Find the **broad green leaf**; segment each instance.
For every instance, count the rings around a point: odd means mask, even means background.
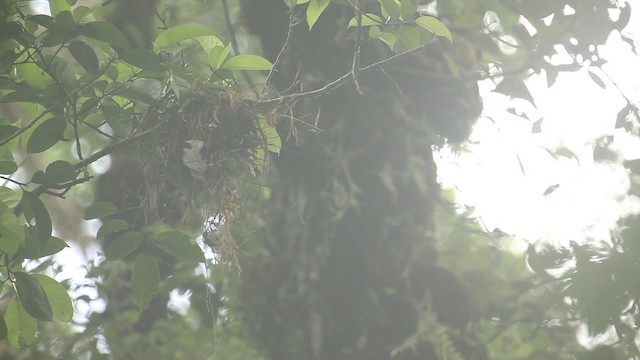
[[[36,231],[36,235],[39,243],[42,247],[46,244],[51,236],[52,228],[51,218],[45,206],[38,196],[28,191],[23,191],[21,203],[22,204],[25,218],[28,222],[35,221]]]
[[[27,20],[31,21],[45,28],[51,28],[55,26],[55,18],[51,16],[43,14],[37,14],[35,15],[31,15],[27,16]]]
[[[130,134],[133,128],[132,118],[131,118],[129,110],[123,108],[118,105],[113,101],[105,101],[100,108],[108,125],[112,128],[117,135],[121,137],[125,137]]]
[[[8,335],[8,329],[4,318],[1,314],[0,316],[0,340],[2,340],[7,339]]]
[[[18,249],[25,241],[25,226],[16,216],[10,208],[3,202],[0,205],[0,251],[10,256],[14,255]]]
[[[306,13],[307,22],[310,30],[314,25],[329,4],[331,0],[310,0]]]
[[[417,6],[414,2],[413,0],[401,0],[400,5],[400,10],[402,19],[406,21],[410,19],[415,14],[417,10]]]
[[[408,50],[416,48],[421,45],[421,41],[420,30],[414,27],[408,26],[400,26],[397,30],[397,34],[400,41]]]
[[[40,66],[34,63],[30,62],[29,63],[17,64],[15,66],[17,74],[25,83],[34,88],[43,89],[54,82],[50,75],[45,72]]]
[[[40,246],[40,244],[34,243],[30,236],[26,238],[24,247],[18,253],[26,259],[37,259],[48,256],[53,255],[59,252],[68,247],[68,245],[61,239],[57,237],[51,236],[44,246]]]
[[[292,8],[296,6],[297,5],[308,3],[310,0],[283,0],[286,5],[290,8]]]
[[[23,82],[17,86],[14,92],[11,92],[5,95],[0,98],[0,103],[22,102],[39,103],[42,101],[42,89],[35,88]]]
[[[131,283],[132,290],[136,303],[140,310],[144,310],[155,296],[158,290],[160,281],[159,265],[156,259],[150,255],[142,252],[136,259],[132,270]]]
[[[77,6],[73,11],[73,17],[75,22],[78,23],[86,23],[91,21],[95,21],[95,17],[91,14],[93,10],[90,8],[86,6]]]
[[[103,21],[92,21],[81,26],[81,33],[87,37],[101,41],[113,46],[125,49],[129,47],[128,41],[119,29],[110,23]]]
[[[0,174],[9,175],[9,174],[13,174],[18,168],[17,164],[12,160],[0,160]]]
[[[8,139],[17,132],[20,130],[16,127],[11,125],[0,125],[0,141],[4,141],[4,140]]]
[[[379,1],[382,6],[384,11],[388,14],[391,19],[395,20],[399,19],[401,14],[400,11],[400,4],[396,1],[398,0],[379,0]]]
[[[452,35],[450,31],[445,24],[435,17],[429,16],[422,16],[416,19],[416,24],[424,28],[434,34],[434,35],[447,38],[451,42],[453,42]]]
[[[155,79],[137,79],[130,84],[130,89],[138,93],[134,99],[148,104],[152,104],[156,102],[156,100],[161,98],[162,92],[162,81]]]
[[[126,230],[129,228],[129,224],[127,221],[120,219],[112,219],[103,224],[98,231],[96,237],[102,241],[106,235],[117,232]]]
[[[379,39],[385,43],[393,50],[397,41],[397,39],[396,35],[386,32],[381,32],[378,26],[372,26],[369,30],[369,37],[373,39]]]
[[[142,242],[143,238],[143,234],[138,231],[130,231],[122,234],[118,236],[108,244],[105,250],[105,255],[108,260],[114,261],[123,258],[131,253],[139,247]]]
[[[183,99],[187,95],[191,88],[191,84],[187,81],[180,77],[176,76],[172,74],[169,79],[171,88],[178,99]]]
[[[205,26],[198,24],[191,23],[189,24],[184,24],[162,31],[156,38],[154,42],[156,46],[163,48],[176,43],[189,39],[194,39],[203,36],[219,36],[214,30]]]
[[[14,272],[15,280],[15,285],[19,300],[26,312],[34,318],[41,321],[51,321],[53,317],[53,312],[51,306],[43,288],[35,278],[24,272]]]
[[[159,248],[165,252],[180,259],[184,260],[200,262],[204,262],[205,258],[201,249],[194,241],[193,243],[190,236],[184,233],[177,231],[167,231],[156,236],[156,243]]]
[[[4,186],[0,186],[0,201],[4,204],[9,207],[14,207],[20,202],[22,194],[22,190],[11,189],[10,187]]]
[[[266,150],[274,153],[279,154],[282,146],[282,142],[280,137],[277,131],[274,127],[270,126],[265,119],[260,119],[260,127],[266,143]]]
[[[8,306],[4,315],[7,327],[8,336],[8,340],[10,344],[16,347],[22,347],[30,344],[34,342],[36,333],[36,320],[27,313],[17,298],[14,298]]]
[[[100,201],[102,202],[97,202],[87,208],[84,213],[83,220],[89,220],[107,216],[115,213],[119,210],[114,204],[104,201]]]
[[[20,57],[20,53],[16,53],[14,49],[7,50],[1,51],[0,60],[0,76],[6,73],[10,73],[14,66],[16,61]]]
[[[68,30],[77,28],[77,24],[74,21],[73,16],[70,9],[63,10],[53,17],[55,17],[55,29],[63,29]]]
[[[211,49],[208,54],[208,61],[212,68],[215,70],[219,69],[220,67],[228,57],[229,53],[229,47],[217,46]]]
[[[53,318],[65,322],[71,322],[73,315],[73,305],[68,293],[64,286],[54,279],[42,274],[35,274],[31,276],[36,279],[43,289],[50,304],[52,310]]]
[[[54,16],[64,11],[71,11],[71,7],[67,1],[65,0],[49,0],[49,4],[51,13]]]
[[[76,177],[76,173],[75,169],[72,164],[66,161],[62,160],[57,160],[48,165],[44,172],[38,171],[33,175],[32,182],[42,184],[59,184],[66,183],[75,179]]]
[[[197,38],[197,40],[200,44],[205,52],[209,53],[214,47],[225,47],[223,43],[219,37],[217,36],[202,36]]]
[[[361,22],[361,26],[374,26],[384,24],[384,22],[378,15],[370,13],[366,13],[362,15]],[[357,25],[357,18],[355,17],[350,20],[350,21],[348,25],[350,27],[356,27]]]
[[[150,50],[146,49],[132,49],[119,53],[119,57],[126,62],[141,69],[152,72],[159,72],[163,71],[161,63],[156,54]]]
[[[224,68],[231,70],[270,70],[273,65],[270,61],[260,56],[251,54],[242,54],[233,57],[227,60],[223,65]]]
[[[92,47],[83,42],[78,40],[72,42],[68,45],[68,49],[71,54],[82,67],[89,73],[95,75],[99,73],[99,61],[97,56]]]
[[[27,141],[27,153],[40,153],[50,148],[63,138],[67,123],[63,117],[54,117],[46,120],[35,129]]]

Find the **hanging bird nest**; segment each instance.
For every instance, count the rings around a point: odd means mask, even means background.
[[[145,143],[143,153],[150,154],[145,169],[148,178],[149,204],[157,220],[174,226],[188,220],[192,224],[201,225],[214,218],[226,223],[239,211],[240,189],[244,180],[261,172],[267,150],[273,150],[270,144],[277,133],[272,125],[275,112],[269,113],[256,107],[251,95],[226,87],[196,85],[179,102],[175,98],[164,111],[158,111],[153,120],[157,127],[156,136]]]

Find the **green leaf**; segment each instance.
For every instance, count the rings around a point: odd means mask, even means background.
[[[0,103],[23,102],[38,103],[42,101],[42,90],[30,86],[24,82],[18,85],[14,92],[9,93],[5,95],[0,98]]]
[[[446,25],[436,18],[431,16],[422,16],[416,19],[416,24],[420,26],[434,34],[434,35],[447,38],[451,42],[453,42],[452,35],[450,31],[446,26]]]
[[[400,4],[396,1],[398,0],[379,0],[379,1],[382,6],[384,11],[388,14],[391,19],[395,20],[399,19],[401,14],[400,11]]]
[[[73,41],[68,45],[68,49],[71,54],[82,67],[89,73],[95,75],[99,74],[99,61],[97,56],[92,47],[81,41]]]
[[[67,123],[63,117],[54,117],[45,121],[36,128],[35,129],[27,141],[27,153],[40,153],[50,148],[63,138]]]
[[[280,137],[276,129],[270,125],[264,118],[260,119],[259,123],[264,139],[267,150],[274,153],[279,154],[282,146],[282,142]]]
[[[54,82],[50,75],[45,72],[40,66],[34,63],[28,62],[30,63],[17,64],[15,66],[17,74],[25,83],[34,88],[43,89]]]
[[[211,49],[208,54],[208,61],[212,68],[215,70],[219,69],[220,67],[228,57],[229,53],[229,47],[216,46]]]
[[[96,237],[101,240],[102,240],[109,234],[129,229],[129,224],[127,221],[120,219],[112,219],[103,224],[98,231]]]
[[[406,21],[410,19],[415,14],[417,10],[417,6],[414,2],[413,0],[401,0],[400,5],[400,11],[402,19]]]
[[[384,24],[384,21],[378,15],[370,13],[364,13],[362,16],[361,22],[361,26],[365,27],[366,26],[374,26]],[[356,27],[357,25],[357,18],[355,17],[350,20],[348,27]]]
[[[7,339],[8,335],[8,331],[6,323],[4,318],[1,314],[0,317],[0,340],[2,340]]]
[[[51,218],[45,206],[38,196],[28,191],[24,191],[21,202],[23,209],[25,218],[28,222],[35,221],[36,231],[36,236],[40,245],[44,246],[48,241],[51,236],[52,228]]]
[[[89,220],[108,216],[118,212],[118,208],[112,203],[104,201],[100,201],[102,202],[97,202],[87,208],[84,213],[83,220]]]
[[[157,47],[164,48],[170,45],[189,39],[192,39],[203,36],[219,36],[214,30],[203,25],[190,23],[191,24],[184,24],[162,31],[156,38],[154,42]]]
[[[71,11],[71,7],[67,1],[65,0],[49,0],[49,4],[51,13],[54,17],[55,16],[61,12],[66,11]]]
[[[163,70],[161,63],[156,54],[150,50],[146,49],[132,49],[119,53],[119,57],[126,62],[130,64],[146,71],[155,72],[162,72]]]
[[[15,285],[19,300],[27,313],[37,320],[44,321],[51,321],[53,317],[53,312],[51,306],[43,288],[35,278],[24,272],[14,272],[15,280]]]
[[[93,10],[90,8],[86,6],[77,6],[73,11],[73,17],[75,22],[77,23],[81,23],[81,21],[84,23],[91,21],[95,21],[95,19],[91,14]],[[86,16],[88,21],[82,21]]]
[[[103,114],[106,122],[113,130],[117,135],[121,137],[125,137],[130,134],[133,128],[133,125],[130,113],[127,109],[124,109],[118,105],[113,101],[106,101],[100,107]]]
[[[217,36],[201,36],[196,39],[200,44],[205,52],[209,53],[214,47],[225,47],[223,43],[219,37]]]
[[[51,28],[55,26],[55,21],[54,17],[48,15],[42,14],[37,14],[35,15],[31,15],[27,16],[27,20],[32,21],[37,24],[45,28]]]
[[[0,76],[6,73],[10,73],[14,66],[16,61],[21,55],[12,49],[10,50],[2,51],[0,58]]]
[[[132,101],[145,104],[156,104],[158,99],[160,99],[162,92],[162,81],[155,79],[137,79],[129,84],[129,86],[117,89],[112,93],[115,95],[126,98]]]
[[[139,247],[142,242],[143,238],[143,234],[138,231],[130,231],[122,234],[117,237],[112,241],[108,244],[105,250],[105,255],[108,260],[113,261],[123,258],[130,254]]]
[[[251,54],[242,54],[233,57],[227,60],[223,65],[224,68],[231,70],[270,70],[273,65],[270,61],[260,56]]]
[[[157,293],[159,287],[160,279],[159,266],[157,260],[149,254],[141,253],[136,259],[133,267],[131,279],[131,285],[135,301],[140,310],[146,309],[151,299],[153,299]]]
[[[0,204],[0,251],[10,256],[14,255],[18,249],[25,241],[25,226],[7,205],[4,202]]]
[[[64,286],[54,279],[42,274],[35,274],[31,276],[36,279],[43,289],[50,304],[52,310],[53,318],[65,322],[71,322],[73,315],[73,305],[68,293]]]
[[[62,160],[57,160],[48,165],[44,172],[38,171],[33,175],[32,182],[42,184],[59,184],[66,183],[75,179],[76,177],[76,172],[74,166],[70,163],[66,161]]]
[[[331,0],[310,0],[306,13],[307,22],[309,26],[309,29],[312,29],[314,25],[329,4]]]
[[[81,33],[90,38],[105,42],[113,46],[125,49],[129,47],[129,44],[127,39],[118,28],[110,23],[103,21],[92,21],[81,26]]]
[[[369,37],[373,39],[379,39],[385,43],[393,50],[397,41],[397,37],[394,34],[380,31],[379,27],[377,26],[372,26],[369,30]]]
[[[17,164],[12,160],[0,160],[0,174],[9,175],[9,174],[13,174],[18,168]]]
[[[24,247],[20,250],[19,254],[26,259],[37,259],[48,256],[53,255],[59,252],[68,247],[68,245],[61,239],[57,237],[51,236],[44,246],[40,246],[40,244],[35,243],[30,236],[26,238]]]
[[[165,252],[177,258],[184,260],[200,262],[204,262],[204,255],[200,247],[192,241],[191,237],[188,235],[178,231],[169,231],[158,234],[155,240],[158,247]]]
[[[11,125],[0,125],[0,141],[4,141],[12,136],[17,132],[20,130],[16,127]]]
[[[0,201],[4,204],[9,207],[14,207],[20,202],[22,194],[22,190],[12,189],[6,186],[0,186]]]
[[[8,338],[9,343],[16,347],[22,347],[30,344],[34,342],[36,333],[36,320],[27,313],[17,298],[14,298],[8,306],[4,315],[7,326]]]
[[[420,32],[417,28],[409,26],[400,26],[397,30],[397,34],[400,41],[408,50],[417,48],[417,47],[421,46],[421,39]]]
[[[169,79],[171,88],[178,99],[183,99],[191,89],[191,84],[183,78],[176,76],[172,74]]]

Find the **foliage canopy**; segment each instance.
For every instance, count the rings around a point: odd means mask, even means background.
[[[605,0],[533,1],[297,0],[225,1],[110,1],[98,7],[76,0],[49,0],[49,12],[37,12],[31,1],[11,0],[0,3],[0,179],[0,278],[2,282],[0,331],[2,358],[163,359],[220,358],[239,359],[613,359],[637,358],[638,274],[637,218],[625,219],[608,245],[576,245],[567,249],[529,247],[528,271],[523,257],[503,250],[502,238],[491,236],[453,206],[453,195],[440,191],[432,150],[464,143],[482,110],[477,81],[493,80],[496,92],[534,102],[523,80],[536,73],[552,84],[559,73],[602,66],[597,47],[614,31],[622,31],[629,20],[632,5]],[[86,282],[54,280],[70,243],[89,249],[98,242],[99,255],[87,263]],[[593,336],[614,328],[619,342],[585,350],[575,341],[575,328],[585,325]],[[638,108],[629,99],[615,126],[637,132]],[[572,57],[569,64],[550,61],[560,46]],[[188,298],[189,305],[175,306],[178,297]],[[623,163],[637,173],[637,160]],[[599,86],[607,86],[598,76],[591,76]],[[85,223],[97,226],[88,236]]]

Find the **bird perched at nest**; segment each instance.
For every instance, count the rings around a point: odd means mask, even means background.
[[[189,168],[194,179],[199,180],[204,180],[206,171],[208,167],[207,163],[203,157],[202,150],[204,146],[204,142],[200,140],[186,140],[185,142],[187,146],[183,148],[182,160],[185,166]]]

